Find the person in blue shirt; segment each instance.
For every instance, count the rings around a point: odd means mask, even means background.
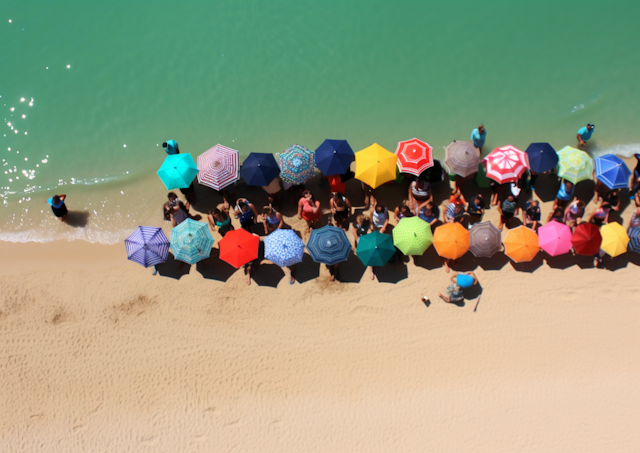
[[[579,146],[583,146],[587,144],[585,143],[590,139],[595,128],[596,127],[592,124],[587,124],[586,126],[579,129],[577,135],[578,142]]]
[[[65,204],[66,194],[62,194],[58,195],[55,195],[47,200],[47,203],[50,205],[55,216],[64,222],[67,220],[67,214],[68,212]]]
[[[162,143],[163,148],[165,148],[166,153],[170,155],[176,154],[180,153],[178,145],[176,141],[174,140],[168,140],[168,141]]]
[[[482,153],[482,149],[484,145],[486,137],[486,131],[483,124],[482,124],[472,131],[471,135],[471,139],[475,148],[477,149],[480,157]]]

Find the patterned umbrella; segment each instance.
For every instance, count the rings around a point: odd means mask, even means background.
[[[472,226],[470,230],[470,245],[469,249],[474,256],[479,257],[485,257],[489,258],[502,249],[501,233],[491,222],[487,221],[481,223],[477,223]]]
[[[341,175],[347,173],[354,158],[354,152],[346,140],[334,140],[326,139],[315,151],[316,164],[319,170],[326,176]]]
[[[548,143],[531,143],[526,151],[529,161],[530,169],[536,173],[543,173],[552,169],[558,164],[559,158],[554,148]]]
[[[452,173],[463,177],[467,177],[473,174],[477,173],[479,160],[478,152],[472,143],[464,141],[454,141],[446,147],[446,157],[444,162]]]
[[[128,259],[138,263],[145,267],[153,266],[166,261],[169,249],[169,241],[163,231],[159,228],[155,227],[139,226],[125,241]]]
[[[414,139],[399,142],[395,153],[398,157],[398,162],[397,164],[401,172],[408,173],[418,176],[428,168],[433,166],[434,164],[432,153],[432,147],[427,143],[415,138]]]
[[[638,253],[640,253],[640,227],[633,227],[628,230],[628,234],[630,241],[628,245],[629,249]]]
[[[570,228],[565,224],[553,220],[538,229],[538,242],[540,247],[551,256],[555,256],[567,253],[572,249],[572,233]]]
[[[188,188],[198,173],[198,169],[191,155],[187,153],[185,154],[176,154],[167,156],[157,173],[169,191],[177,188]]]
[[[595,224],[583,222],[576,226],[571,240],[575,251],[577,255],[593,256],[599,252],[602,241],[600,230]]]
[[[358,257],[365,266],[384,266],[391,258],[395,254],[396,250],[393,244],[392,236],[375,231],[360,237],[358,243],[356,252]]]
[[[505,250],[505,254],[511,258],[516,263],[531,261],[536,256],[540,249],[538,242],[538,237],[534,231],[524,226],[519,226],[509,231],[504,241]]]
[[[627,187],[631,174],[631,172],[625,163],[618,157],[612,154],[608,154],[594,158],[595,160],[596,177],[610,189],[622,189]]]
[[[601,249],[603,250],[612,257],[615,257],[626,252],[629,241],[629,237],[625,229],[618,222],[612,222],[602,226],[601,229],[602,240]]]
[[[586,180],[591,178],[594,167],[593,159],[585,152],[568,146],[566,146],[558,152],[559,160],[558,167],[558,176],[567,180],[575,184],[581,181]]]
[[[220,259],[228,263],[237,268],[258,258],[258,249],[260,240],[258,236],[252,234],[243,229],[229,231],[219,242],[220,255]]]
[[[236,182],[239,178],[239,155],[238,151],[218,144],[196,157],[199,171],[198,176],[198,181],[202,184],[212,188],[216,190],[220,190],[227,186]]]
[[[248,185],[255,186],[267,186],[280,174],[280,169],[273,155],[266,153],[251,153],[244,161],[241,168],[241,175]]]
[[[442,225],[435,229],[433,236],[433,244],[439,256],[451,259],[458,259],[468,251],[470,243],[470,236],[469,231],[457,222]]]
[[[305,246],[303,242],[293,230],[277,229],[264,238],[265,252],[265,259],[269,260],[279,266],[284,267],[293,265],[302,262]]]
[[[296,185],[302,184],[314,176],[315,158],[315,152],[300,145],[295,144],[288,148],[282,153],[277,155],[278,164],[281,171],[281,179],[285,182]]]
[[[433,242],[433,237],[429,223],[417,217],[406,217],[401,219],[393,230],[393,241],[395,246],[405,255],[422,255],[425,251]]]
[[[375,188],[385,183],[396,179],[397,156],[376,143],[360,151],[355,154],[356,164],[356,172],[355,177],[371,187]]]
[[[330,265],[336,264],[347,259],[351,250],[351,245],[344,231],[340,228],[327,225],[319,229],[314,229],[311,234],[307,244],[307,248],[314,261]]]
[[[492,151],[484,160],[486,168],[486,176],[501,184],[509,182],[516,182],[528,167],[528,159],[527,154],[511,145],[497,148]]]
[[[195,221],[191,219],[187,219],[171,230],[171,249],[176,259],[191,264],[193,264],[205,258],[209,257],[214,240],[210,232],[207,224]]]

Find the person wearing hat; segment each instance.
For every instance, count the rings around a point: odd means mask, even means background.
[[[478,152],[480,157],[481,157],[483,145],[484,145],[486,137],[486,130],[482,124],[472,131],[471,135],[471,139],[475,148],[476,148]]]
[[[585,143],[590,139],[595,128],[596,127],[592,124],[587,124],[586,126],[579,129],[577,135],[578,142],[579,146],[583,146],[587,144]]]
[[[162,147],[165,148],[166,153],[170,155],[176,154],[180,153],[178,145],[176,141],[174,140],[169,140],[165,142],[163,142]]]

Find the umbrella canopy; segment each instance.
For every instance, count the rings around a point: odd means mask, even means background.
[[[303,258],[305,245],[295,232],[294,230],[277,229],[264,238],[265,254],[265,259],[269,260],[281,267],[290,266],[301,262]]]
[[[596,177],[610,189],[622,189],[627,187],[631,174],[631,172],[627,165],[618,157],[612,154],[607,154],[594,158],[595,163]]]
[[[295,144],[285,150],[276,157],[281,171],[281,179],[285,182],[296,185],[302,184],[314,176],[315,158],[315,152],[300,145]]]
[[[534,231],[524,226],[520,226],[509,231],[504,241],[505,250],[505,254],[511,258],[516,263],[531,261],[536,255],[540,249],[538,241],[538,237]]]
[[[446,147],[446,155],[445,162],[451,173],[453,173],[463,177],[467,177],[477,172],[478,170],[479,157],[478,152],[472,143],[464,141],[454,141]]]
[[[567,253],[572,249],[572,236],[571,229],[565,224],[553,220],[538,229],[538,242],[540,247],[547,253],[552,256],[555,256]]]
[[[474,256],[479,257],[492,257],[494,254],[502,249],[501,233],[490,221],[480,223],[476,223],[471,227],[469,235],[469,249]]]
[[[193,264],[205,258],[209,257],[214,240],[210,232],[207,224],[195,221],[191,219],[187,219],[171,230],[171,242],[170,240],[171,249],[176,259],[191,264]]]
[[[543,173],[552,169],[555,168],[559,160],[557,153],[553,147],[548,143],[533,143],[525,150],[528,157],[529,167],[534,173]]]
[[[244,161],[241,168],[241,177],[251,186],[267,186],[280,174],[280,169],[273,155],[269,153],[250,153]]]
[[[484,160],[486,168],[486,176],[501,184],[511,182],[516,182],[522,175],[528,167],[528,159],[527,154],[511,145],[497,148],[492,151]]]
[[[365,266],[384,266],[391,258],[395,254],[396,250],[393,244],[392,236],[375,231],[374,232],[361,236],[359,240],[356,252],[358,257]]]
[[[139,226],[125,241],[128,259],[138,263],[145,267],[151,266],[165,262],[167,259],[169,248],[169,241],[163,231],[159,228],[155,227]]]
[[[615,257],[627,251],[627,247],[630,240],[626,230],[618,222],[612,222],[602,226],[601,229],[602,240],[601,249],[605,251],[610,257]]]
[[[630,241],[628,245],[629,249],[638,253],[640,253],[640,227],[633,227],[628,230],[628,234]]]
[[[354,152],[346,140],[334,140],[326,139],[316,150],[315,155],[317,168],[326,176],[340,175],[348,172],[354,159]]]
[[[438,254],[443,258],[458,259],[468,251],[470,243],[470,236],[469,231],[457,222],[442,225],[435,229],[433,236],[433,244]]]
[[[239,178],[239,155],[238,151],[218,144],[196,157],[199,171],[198,178],[199,183],[212,188],[216,190],[220,190],[227,186],[236,182]]]
[[[586,180],[591,178],[594,167],[593,159],[585,152],[568,146],[566,146],[558,152],[559,161],[558,166],[558,176],[567,180],[575,184],[581,181]]]
[[[360,151],[355,154],[356,166],[356,172],[355,177],[373,188],[375,188],[386,182],[391,181],[396,179],[396,174],[397,156],[376,143]]]
[[[433,183],[442,181],[443,177],[443,169],[441,164],[439,160],[434,159],[432,167],[426,169],[420,176],[420,178],[428,182]]]
[[[395,153],[398,158],[397,164],[401,172],[408,173],[418,176],[428,168],[434,165],[432,153],[432,147],[427,143],[415,138],[414,139],[399,142]]]
[[[577,255],[593,256],[599,252],[602,241],[600,230],[595,224],[583,222],[576,226],[571,240],[575,251]]]
[[[405,255],[422,255],[425,251],[433,242],[433,238],[430,225],[428,223],[416,216],[417,217],[406,217],[401,219],[393,230],[393,241],[395,246]]]
[[[228,231],[223,238],[219,241],[220,259],[228,263],[237,268],[258,258],[259,237],[250,233],[243,229]]]
[[[312,230],[307,246],[309,253],[314,261],[330,265],[336,264],[347,259],[351,250],[351,245],[344,231],[340,228],[328,225],[318,229]]]
[[[163,182],[168,191],[179,188],[188,188],[198,173],[198,169],[191,155],[187,153],[185,154],[176,154],[167,156],[157,173],[160,178]]]

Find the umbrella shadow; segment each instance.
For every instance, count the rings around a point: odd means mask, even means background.
[[[603,256],[602,266],[603,268],[611,271],[615,271],[624,268],[626,268],[630,261],[629,252],[623,254],[613,258],[607,255]]]
[[[539,175],[536,181],[535,188],[535,192],[539,199],[543,202],[547,202],[555,200],[556,195],[558,190],[560,186],[560,180],[556,174],[545,173]]]
[[[315,262],[308,253],[304,253],[303,257],[302,262],[297,264],[295,270],[295,280],[302,284],[308,281],[315,279],[319,277],[320,269],[320,264]]]
[[[414,264],[427,270],[433,270],[443,266],[443,260],[437,253],[434,246],[430,246],[422,255],[414,255]]]
[[[475,257],[474,259],[479,267],[486,271],[489,270],[501,270],[507,263],[511,261],[503,252],[496,252],[493,256],[489,258],[485,257]]]
[[[338,269],[339,267],[338,281],[345,283],[359,283],[366,269],[361,260],[351,251],[346,261],[340,263]]]
[[[408,270],[406,264],[400,259],[393,263],[388,263],[382,267],[375,267],[374,272],[377,278],[378,282],[383,283],[391,283],[396,284],[401,281],[408,278]]]
[[[219,258],[219,249],[213,248],[209,257],[196,263],[196,270],[206,279],[210,279],[225,282],[235,273],[237,269]]]
[[[515,270],[519,272],[523,272],[532,273],[543,265],[544,258],[542,253],[538,253],[532,261],[520,263],[516,263],[512,261],[512,265]]]
[[[458,259],[454,261],[450,261],[450,268],[455,271],[462,272],[467,272],[475,270],[478,266],[474,258],[473,254],[468,252]]]
[[[190,264],[175,259],[172,253],[169,253],[166,261],[155,266],[156,269],[159,275],[170,278],[179,279],[184,275],[189,274],[191,266]]]
[[[482,294],[483,290],[482,286],[478,283],[468,288],[463,289],[463,292],[465,299],[471,300],[476,299]]]
[[[259,286],[263,286],[276,288],[281,280],[286,276],[282,268],[272,263],[266,263],[253,267],[252,278]]]
[[[575,185],[575,190],[574,195],[580,200],[587,204],[591,201],[594,195],[595,187],[595,181],[591,180],[584,180]]]
[[[568,253],[556,256],[551,256],[541,251],[547,264],[550,268],[559,269],[566,269],[578,263],[578,261],[582,261],[585,265],[587,260],[591,262],[591,267],[593,267],[593,258],[584,256],[575,256],[570,253]]]
[[[75,228],[79,228],[86,227],[88,223],[88,219],[90,215],[89,211],[68,211],[67,216],[65,223],[70,226]]]

